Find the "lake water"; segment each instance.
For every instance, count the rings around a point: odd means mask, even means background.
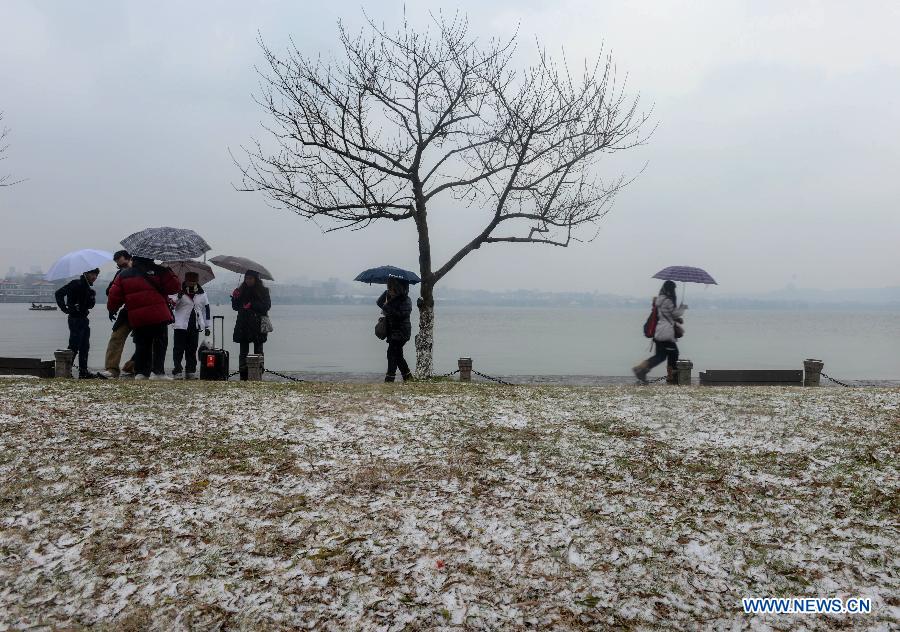
[[[497,376],[527,375],[532,376],[627,376],[635,363],[650,354],[648,342],[640,333],[646,310],[619,309],[464,306],[438,306],[435,342],[435,373],[455,370],[457,357],[472,356],[475,369]],[[682,357],[693,360],[695,373],[707,369],[802,368],[802,359],[812,357],[824,360],[826,373],[843,380],[900,380],[900,314],[894,311],[697,310],[686,312],[686,335],[680,343]],[[275,330],[265,348],[267,369],[309,373],[377,374],[384,371],[386,345],[373,336],[373,328],[380,311],[373,305],[275,305],[271,314]],[[52,358],[54,350],[67,344],[66,318],[59,312],[30,312],[26,304],[0,304],[0,355]],[[102,307],[92,315],[91,367],[101,368],[110,326]],[[234,313],[225,304],[212,310],[225,316],[227,347],[231,349],[235,369],[237,349],[230,339]],[[405,349],[411,366],[415,350],[411,342]]]

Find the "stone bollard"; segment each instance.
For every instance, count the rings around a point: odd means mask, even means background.
[[[820,360],[814,359],[806,359],[804,362],[804,378],[803,383],[804,387],[816,387],[820,386],[820,374],[825,364]]]
[[[685,359],[676,361],[675,374],[675,385],[691,385],[692,381],[692,376],[691,376],[693,364],[690,360]]]
[[[462,381],[471,381],[471,375],[472,371],[473,363],[471,358],[458,358],[459,380]]]
[[[264,355],[260,354],[249,354],[246,356],[247,376],[248,381],[262,381],[262,377],[264,372]]]
[[[72,378],[72,368],[75,355],[74,351],[67,349],[64,350],[56,350],[54,354],[55,356],[55,364],[54,377],[59,378]]]

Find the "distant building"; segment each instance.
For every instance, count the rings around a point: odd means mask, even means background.
[[[9,278],[0,280],[0,302],[9,303],[55,302],[54,294],[59,284],[44,280],[40,274],[29,274],[19,278]]]

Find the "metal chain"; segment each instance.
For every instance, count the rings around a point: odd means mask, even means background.
[[[831,377],[824,372],[820,372],[821,376],[841,386],[848,388],[855,388],[855,385],[851,385]]]
[[[499,383],[503,385],[514,386],[514,384],[492,376],[490,376],[473,369],[471,372],[486,379]],[[264,373],[269,373],[294,382],[305,382],[305,380],[268,369],[264,369]],[[821,376],[843,387],[850,388],[857,388],[859,385],[852,385],[832,377],[824,372],[820,372]],[[447,373],[435,376],[433,377],[450,377],[460,372],[457,369]],[[661,376],[651,380],[647,380],[647,384],[657,383],[666,379],[666,376]],[[240,371],[234,371],[227,376],[230,378],[239,375]]]
[[[498,378],[487,375],[476,370],[472,369],[472,372],[486,379],[505,385],[510,386],[515,386],[511,383]]]
[[[268,369],[264,369],[264,373],[270,373],[288,380],[295,382],[305,382],[305,380]]]

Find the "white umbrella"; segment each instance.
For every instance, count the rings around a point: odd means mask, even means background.
[[[168,261],[161,263],[161,266],[171,268],[183,284],[186,272],[193,272],[197,274],[199,278],[199,284],[204,285],[214,279],[215,275],[211,267],[205,263],[189,259],[185,260]]]
[[[44,278],[48,281],[52,281],[79,276],[87,271],[95,269],[104,264],[112,261],[112,253],[106,251],[93,249],[85,249],[68,253],[56,261],[50,268]]]

